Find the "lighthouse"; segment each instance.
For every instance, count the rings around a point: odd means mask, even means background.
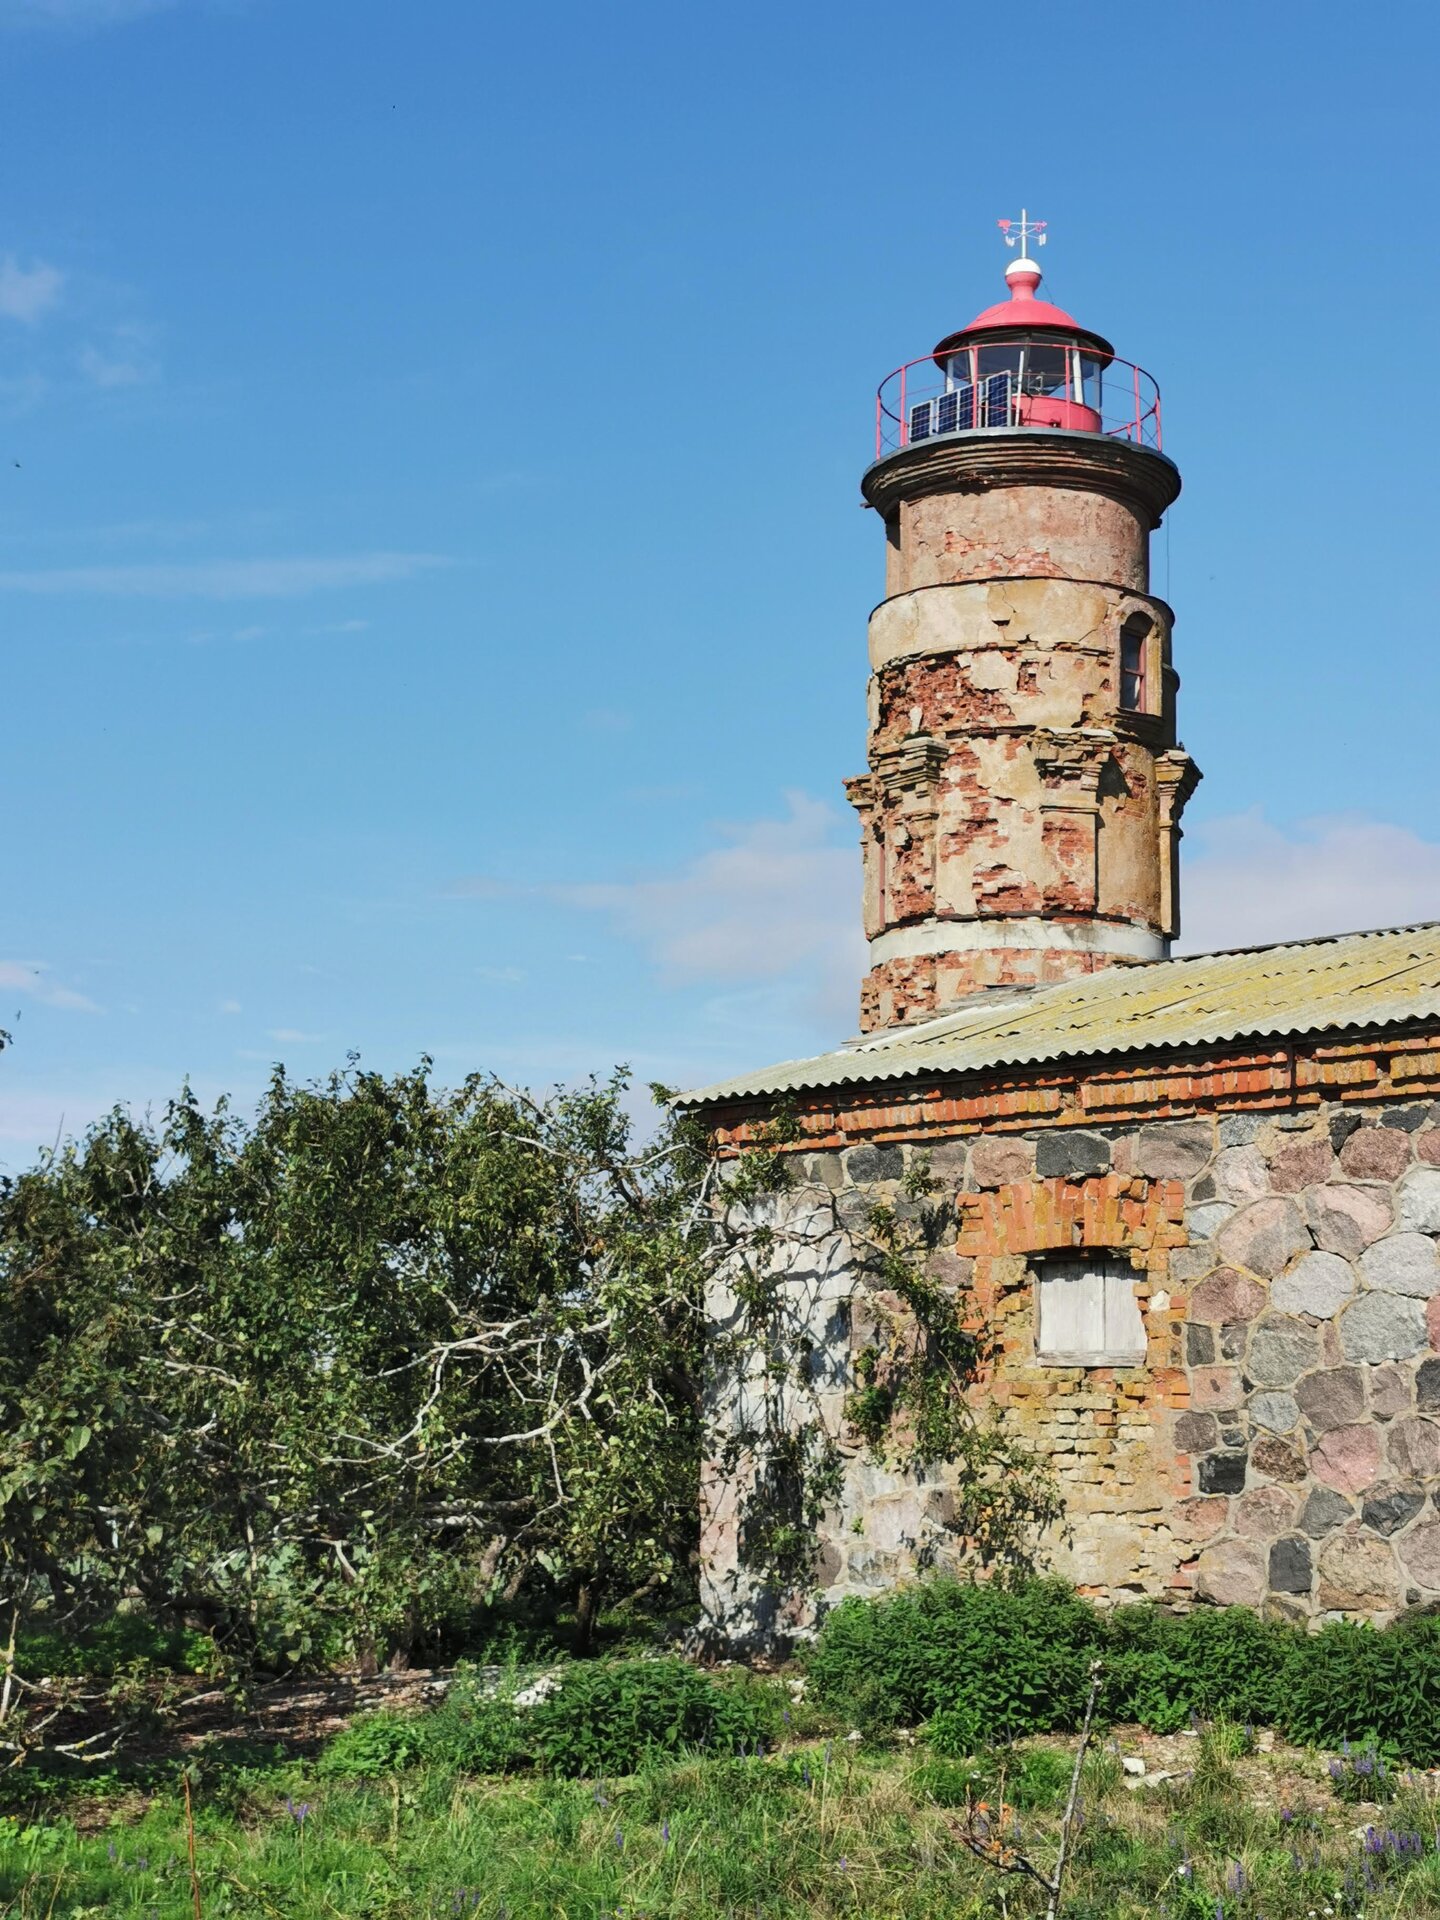
[[[1162,446],[1161,395],[1154,379],[1040,293],[1045,224],[1023,216],[998,223],[1007,249],[1006,297],[881,382],[875,406],[875,456],[860,484],[885,531],[885,595],[869,620],[868,771],[846,785],[860,819],[869,964],[860,1002],[865,1031],[921,1021],[978,997],[1165,958],[1179,929],[1178,854],[1181,812],[1200,775],[1177,739],[1171,608],[1151,592],[1150,539],[1180,492],[1180,473]]]
[[[1170,608],[1150,590],[1149,540],[1180,492],[1153,379],[1041,293],[1042,225],[1005,221],[1007,296],[882,382],[863,494],[885,528],[886,592],[870,621],[868,771],[848,784],[862,824],[869,961],[859,1035],[825,1053],[751,1070],[679,1097],[711,1140],[722,1176],[753,1149],[784,1155],[790,1179],[751,1202],[765,1287],[753,1291],[749,1264],[715,1266],[705,1300],[717,1355],[701,1534],[703,1606],[718,1641],[764,1645],[843,1600],[985,1562],[975,1522],[996,1483],[889,1430],[876,1446],[855,1418],[895,1353],[943,1392],[952,1361],[931,1343],[921,1299],[952,1300],[987,1358],[965,1397],[1057,1489],[1064,1524],[1017,1547],[1099,1600],[1252,1606],[1293,1621],[1392,1619],[1401,1607],[1440,1606],[1440,920],[1175,958],[1178,825],[1199,774],[1177,740]],[[818,1488],[815,1557],[795,1581],[773,1558],[777,1488],[795,1515]],[[904,1244],[935,1294],[895,1285],[888,1255]],[[725,1220],[746,1219],[741,1185],[724,1184]],[[917,1176],[932,1198],[919,1222],[909,1202]]]

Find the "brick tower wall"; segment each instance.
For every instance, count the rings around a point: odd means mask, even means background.
[[[870,1030],[924,1017],[986,987],[1039,984],[1114,965],[1164,958],[1178,925],[1177,857],[1179,813],[1198,775],[1177,744],[1170,608],[1147,592],[1153,497],[1116,484],[1117,449],[1102,445],[1109,462],[1092,473],[1068,435],[1052,469],[1042,435],[1012,484],[993,446],[971,447],[972,469],[936,472],[926,451],[873,490],[887,529],[887,596],[871,617],[867,774],[847,784],[860,818],[870,970],[862,992],[862,1026]],[[1142,634],[1145,694],[1139,711],[1123,708],[1120,669],[1123,628]]]

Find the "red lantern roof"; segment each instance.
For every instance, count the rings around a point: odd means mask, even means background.
[[[1112,358],[1114,350],[1108,341],[1080,325],[1071,315],[1047,301],[1035,297],[1042,275],[1037,263],[1022,255],[1005,272],[1010,297],[987,308],[964,328],[945,337],[934,350],[936,359],[982,334],[1062,333],[1077,343]]]

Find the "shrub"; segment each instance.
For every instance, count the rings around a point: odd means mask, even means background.
[[[375,1778],[421,1763],[465,1774],[497,1774],[511,1771],[524,1757],[523,1725],[508,1698],[478,1695],[462,1676],[437,1709],[416,1715],[382,1710],[359,1717],[330,1741],[320,1759],[320,1772],[335,1778]]]
[[[1035,1581],[1012,1587],[938,1581],[874,1600],[848,1599],[827,1618],[807,1661],[812,1701],[865,1731],[924,1723],[933,1752],[956,1759],[1027,1733],[1073,1731],[1083,1711],[1091,1659],[1103,1659],[1102,1716],[1171,1733],[1197,1717],[1229,1724],[1223,1739],[1244,1749],[1244,1729],[1268,1723],[1298,1740],[1333,1748],[1345,1741],[1378,1741],[1416,1766],[1440,1764],[1440,1615],[1410,1615],[1383,1630],[1341,1622],[1314,1633],[1237,1608],[1170,1613],[1150,1604],[1127,1606],[1105,1616],[1056,1581]]]
[[[936,1754],[948,1760],[963,1761],[980,1752],[986,1744],[986,1737],[977,1712],[969,1705],[942,1708],[925,1723],[922,1736]]]
[[[727,1756],[751,1750],[772,1734],[781,1709],[772,1691],[757,1682],[726,1687],[678,1658],[576,1664],[565,1672],[560,1687],[527,1716],[527,1729],[538,1757],[554,1773],[573,1777],[632,1773],[651,1755],[699,1748]]]
[[[524,1722],[507,1697],[482,1697],[462,1680],[453,1687],[441,1705],[427,1717],[424,1757],[428,1763],[466,1774],[501,1774],[513,1770],[525,1756]]]
[[[1293,1738],[1329,1748],[1366,1740],[1385,1744],[1413,1764],[1427,1767],[1440,1763],[1440,1619],[1428,1614],[1380,1630],[1364,1625],[1336,1622],[1299,1642],[1284,1674],[1282,1725]]]
[[[1058,1581],[1032,1581],[1012,1588],[943,1580],[871,1601],[847,1600],[828,1617],[807,1662],[813,1698],[866,1730],[915,1723],[946,1713],[944,1750],[954,1752],[1031,1732],[1074,1729],[1084,1712],[1090,1660],[1104,1642],[1101,1616]]]
[[[339,1778],[376,1778],[419,1762],[424,1757],[424,1718],[381,1709],[358,1717],[329,1741],[319,1759],[318,1770],[322,1775]]]
[[[1147,1604],[1118,1608],[1106,1625],[1104,1712],[1113,1720],[1139,1722],[1158,1732],[1174,1732],[1195,1717],[1221,1716],[1244,1725],[1274,1721],[1296,1639],[1296,1629],[1263,1620],[1245,1609],[1199,1609],[1180,1616]]]

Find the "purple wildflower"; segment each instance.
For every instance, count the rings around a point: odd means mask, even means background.
[[[670,1825],[667,1817],[662,1823],[661,1833],[663,1844],[668,1847],[670,1840]]]

